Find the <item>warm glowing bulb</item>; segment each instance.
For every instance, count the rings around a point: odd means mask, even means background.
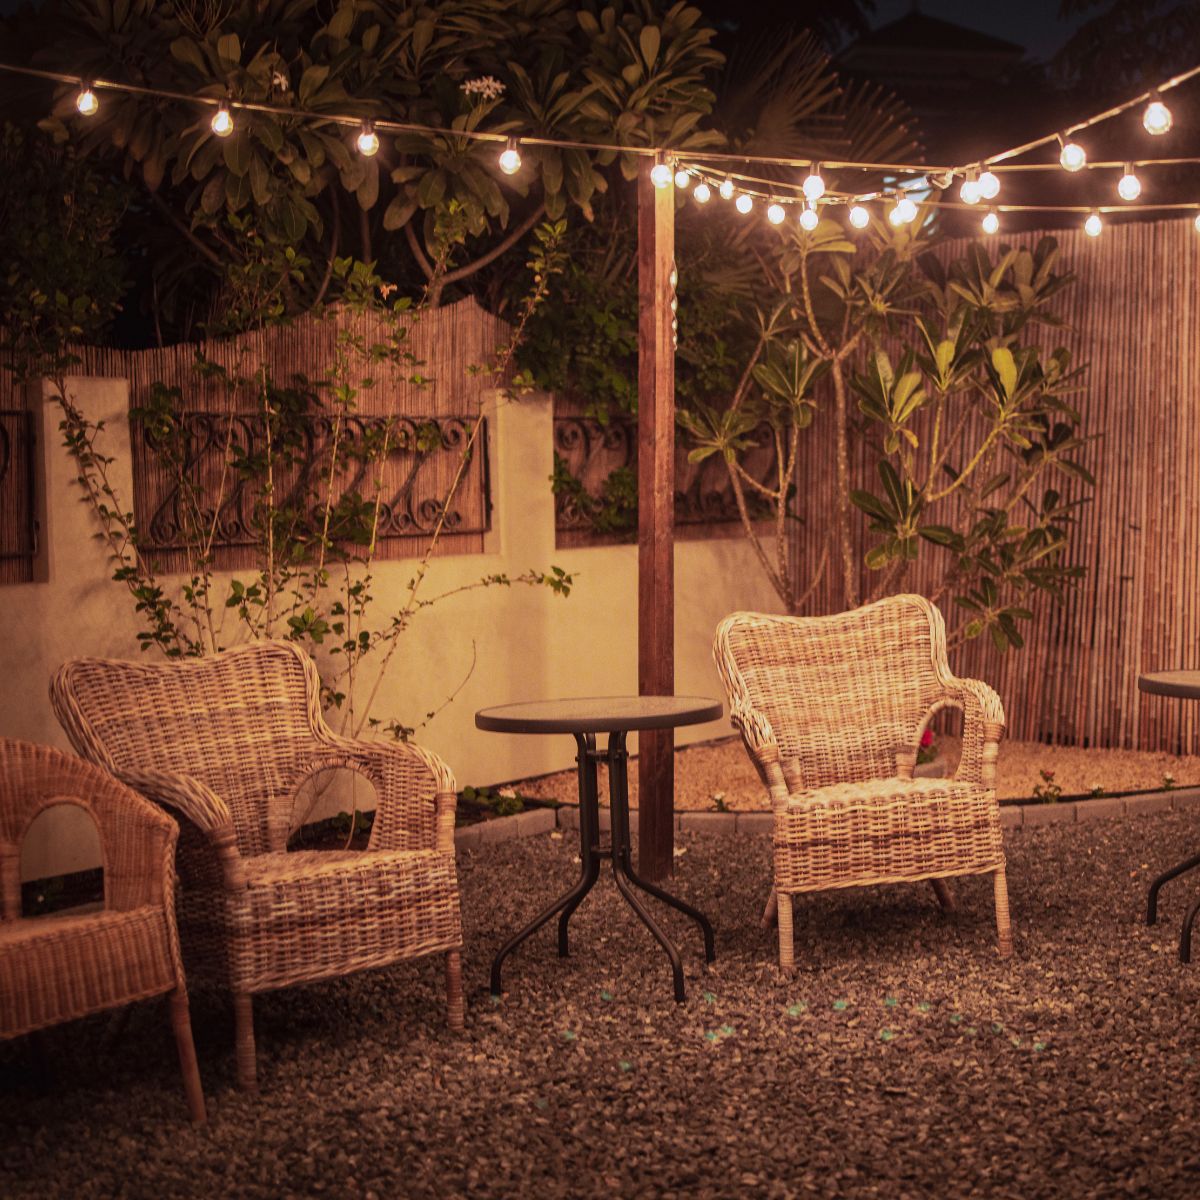
[[[363,127],[357,138],[357,147],[360,153],[368,157],[374,156],[380,148],[380,140],[370,123],[364,123]]]
[[[700,181],[694,189],[693,194],[697,202],[701,204],[707,203],[711,197],[711,190],[708,184]]]
[[[514,175],[519,171],[522,165],[522,159],[515,139],[509,139],[505,149],[500,155],[498,163],[502,172],[508,175]]]
[[[978,180],[967,178],[962,184],[960,190],[960,198],[965,204],[973,205],[979,202],[981,198],[981,192]]]
[[[745,193],[741,193],[737,198],[735,205],[738,211],[743,214],[748,214],[751,210],[753,206],[753,201],[751,196]]]
[[[998,232],[1000,223],[998,215],[994,212],[989,212],[983,218],[981,224],[984,233],[988,235],[993,235]]]
[[[1062,147],[1060,155],[1060,163],[1066,171],[1074,172],[1083,168],[1086,164],[1087,158],[1086,151],[1079,144],[1072,142],[1067,142]]]
[[[664,163],[656,163],[652,169],[650,175],[651,180],[654,186],[659,189],[666,189],[672,182],[673,178],[673,174],[669,166]]]
[[[870,216],[869,212],[863,205],[854,205],[849,210],[848,217],[850,224],[857,229],[863,229],[869,224]]]
[[[721,184],[719,188],[719,193],[722,199],[728,200],[733,197],[734,189],[732,182],[727,178]]]
[[[97,97],[91,88],[84,85],[79,92],[76,99],[76,107],[80,114],[86,116],[94,115],[97,111],[99,106]]]
[[[675,186],[681,189],[685,189],[689,186],[691,179],[689,172],[682,168],[676,171],[674,178]]]
[[[1087,235],[1094,238],[1099,236],[1103,228],[1103,223],[1099,214],[1094,212],[1087,217],[1084,226],[1084,230]]]
[[[1142,189],[1140,180],[1135,173],[1131,164],[1126,164],[1124,173],[1117,185],[1118,196],[1125,201],[1133,201],[1139,197]]]
[[[807,207],[802,212],[799,219],[799,223],[805,231],[810,232],[816,229],[819,223],[819,215],[814,207]]]
[[[1143,116],[1143,125],[1147,132],[1156,136],[1165,134],[1172,128],[1173,119],[1170,109],[1157,97],[1148,104]]]
[[[234,124],[232,116],[228,108],[223,105],[216,112],[211,121],[212,132],[219,137],[227,137],[233,132]]]
[[[990,170],[986,170],[980,174],[977,182],[981,197],[988,200],[994,199],[998,194],[1001,186],[999,177]]]
[[[819,172],[819,168],[814,167],[810,174],[803,180],[802,191],[808,201],[815,202],[825,194],[826,186],[824,181]]]
[[[769,222],[775,225],[781,224],[784,220],[786,215],[783,206],[777,203],[772,203],[767,210],[767,217]]]
[[[909,223],[917,217],[917,206],[908,196],[901,196],[889,214],[889,220],[895,226],[900,226]]]

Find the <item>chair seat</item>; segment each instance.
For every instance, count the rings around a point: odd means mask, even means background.
[[[226,919],[236,934],[228,943],[230,981],[236,990],[258,992],[389,964],[405,958],[462,947],[462,936],[454,855],[425,849],[421,851],[306,851],[269,853],[244,859],[247,890],[226,895]],[[180,926],[188,925],[188,898],[185,892]]]
[[[90,912],[84,915],[22,919],[0,925],[0,1037],[15,1036],[126,1003],[172,991],[177,982],[166,915],[161,907],[146,907],[125,911]]]
[[[781,891],[792,892],[993,871],[1004,864],[1001,828],[994,792],[981,786],[947,779],[882,778],[799,791],[788,797],[788,808],[778,811],[775,824],[776,883]]]

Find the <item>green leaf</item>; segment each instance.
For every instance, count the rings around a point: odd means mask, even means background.
[[[661,41],[661,32],[656,26],[648,25],[642,28],[639,37],[639,44],[643,59],[648,66],[653,67],[657,59]]]

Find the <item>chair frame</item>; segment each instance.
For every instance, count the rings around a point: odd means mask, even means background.
[[[257,1087],[252,995],[262,992],[444,951],[448,1023],[457,1032],[464,1026],[461,914],[454,855],[455,781],[444,761],[414,744],[352,740],[332,732],[322,717],[320,676],[312,659],[293,643],[263,640],[199,659],[147,664],[105,659],[77,659],[64,664],[51,683],[51,699],[58,718],[76,749],[182,820],[179,858],[181,867],[180,925],[190,972],[199,979],[214,977],[233,991],[238,1080],[247,1090]],[[366,851],[344,854],[346,870],[373,872],[380,888],[395,890],[403,863],[422,857],[432,883],[382,910],[357,913],[347,947],[304,958],[305,925],[313,925],[304,897],[317,906],[336,884],[321,881],[334,857],[324,851],[284,855],[288,831],[275,812],[315,775],[334,768],[350,769],[371,781],[377,794],[376,816]],[[170,688],[179,712],[195,711],[206,720],[240,720],[238,697],[256,702],[263,718],[238,727],[238,761],[213,762],[210,777],[226,779],[225,795],[179,766],[171,745],[156,743],[155,712],[143,706],[164,703],[156,688]],[[283,932],[256,934],[256,904],[264,895],[260,870],[277,868],[285,873],[267,884],[281,911],[292,906]],[[261,775],[269,762],[280,790],[266,798],[252,795],[254,778]],[[290,943],[296,926],[295,953],[280,942]],[[139,697],[141,685],[156,700]]]
[[[127,786],[94,765],[44,745],[0,737],[0,1039],[16,1037],[74,1019],[166,994],[189,1112],[194,1123],[206,1122],[206,1109],[192,1036],[188,996],[176,924],[174,857],[178,830],[174,821]],[[66,804],[89,814],[99,832],[104,876],[104,913],[72,913],[36,918],[21,915],[21,845],[32,823],[44,811]],[[27,956],[23,969],[10,965]],[[36,941],[24,940],[21,935],[37,933]]]
[[[781,969],[794,967],[793,897],[808,891],[929,880],[944,910],[954,906],[946,880],[957,875],[992,874],[999,953],[1006,958],[1013,952],[1002,834],[995,794],[995,765],[1006,718],[999,697],[985,682],[955,677],[949,669],[944,622],[937,608],[921,596],[899,594],[832,617],[798,617],[742,612],[732,614],[719,624],[712,652],[729,697],[730,716],[769,794],[774,818],[774,887],[763,924],[777,914]],[[847,750],[836,763],[816,747],[788,759],[781,748],[784,730],[777,730],[763,708],[776,703],[757,682],[757,668],[772,637],[808,638],[830,662],[842,652],[882,663],[865,691],[879,701],[903,670],[906,687],[902,735],[885,753],[891,769],[885,770],[879,746],[860,752],[853,739],[874,718],[860,695],[821,695],[812,703],[844,714]],[[964,718],[963,755],[953,781],[913,780],[921,738],[935,714],[945,708],[960,708]],[[856,850],[849,865],[839,862],[837,849],[860,837],[867,822],[880,846],[876,856]],[[803,726],[806,701],[793,699],[784,717],[790,726]],[[772,660],[771,669],[781,671],[789,665]],[[904,631],[920,631],[904,645]]]

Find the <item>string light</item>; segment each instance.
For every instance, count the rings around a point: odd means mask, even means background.
[[[665,163],[660,161],[655,164],[651,169],[650,176],[653,186],[661,190],[670,186],[673,180],[673,174],[669,166]]]
[[[749,213],[753,207],[753,199],[748,193],[740,193],[736,199],[735,206],[738,212],[744,215]]]
[[[965,204],[973,205],[979,202],[982,197],[982,193],[977,173],[972,170],[963,182],[960,188],[960,198]]]
[[[918,210],[916,205],[909,196],[901,196],[894,207],[888,214],[889,220],[893,225],[898,227],[911,222],[916,218]]]
[[[802,211],[799,220],[801,227],[807,232],[811,232],[815,230],[819,223],[819,215],[814,203],[810,202],[810,205]]]
[[[92,116],[98,111],[99,103],[95,93],[87,83],[81,85],[75,101],[76,107],[80,114],[84,116]]]
[[[848,215],[849,223],[856,229],[863,229],[869,224],[870,218],[869,212],[862,204],[855,204],[850,209]]]
[[[674,176],[674,181],[677,188],[686,189],[690,184],[691,180],[691,176],[689,172],[682,168],[678,168]]]
[[[988,235],[993,235],[998,232],[1000,223],[998,215],[995,211],[989,211],[983,218],[981,222],[981,226],[984,233]]]
[[[981,197],[988,200],[994,199],[999,194],[1001,183],[999,178],[993,171],[985,170],[979,175],[978,184]]]
[[[1117,192],[1121,199],[1125,201],[1135,201],[1141,193],[1142,187],[1140,180],[1135,173],[1132,163],[1126,163],[1124,173],[1118,183]]]
[[[1084,223],[1084,231],[1090,237],[1094,238],[1099,237],[1103,229],[1103,222],[1099,213],[1094,211],[1087,218]]]
[[[1071,173],[1081,170],[1086,164],[1087,160],[1086,150],[1076,142],[1063,142],[1059,161],[1063,168]]]
[[[784,220],[786,215],[783,206],[778,203],[772,203],[767,210],[767,218],[770,223],[774,225],[780,225]]]
[[[723,200],[728,200],[733,197],[734,189],[732,182],[728,177],[721,184],[719,188],[719,194]]]
[[[706,182],[700,181],[693,191],[694,199],[701,204],[705,204],[711,199],[711,190],[709,186]]]
[[[805,178],[802,184],[802,192],[810,203],[818,200],[825,194],[826,186],[820,172],[820,164],[815,164],[812,168],[809,175]]]
[[[213,116],[210,123],[211,130],[216,136],[224,138],[232,134],[234,127],[233,117],[228,107],[222,103]]]
[[[519,151],[517,138],[509,138],[503,151],[499,157],[499,164],[501,171],[510,176],[516,174],[522,166],[522,158]]]
[[[373,157],[378,151],[380,147],[380,140],[370,121],[364,121],[356,143],[360,153],[367,157]],[[502,161],[505,156],[501,155]],[[501,164],[503,170],[503,160]]]
[[[1160,136],[1166,134],[1172,128],[1173,117],[1171,112],[1156,91],[1143,114],[1143,125],[1147,132],[1154,136]]]

